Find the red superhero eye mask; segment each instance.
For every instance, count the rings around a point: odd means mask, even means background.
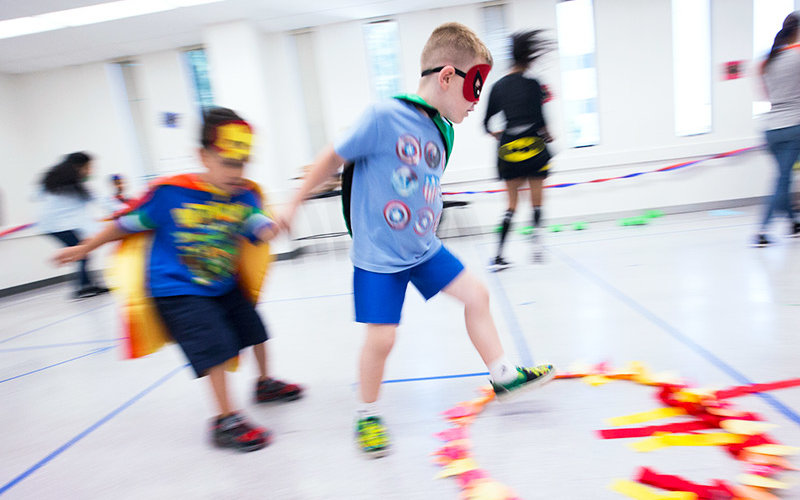
[[[479,64],[470,68],[466,73],[454,67],[455,73],[464,78],[463,91],[463,95],[465,99],[471,102],[478,102],[484,84],[491,69],[491,66],[487,64]],[[438,67],[426,70],[421,73],[423,77],[443,70],[445,66]]]

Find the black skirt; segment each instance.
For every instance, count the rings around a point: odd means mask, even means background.
[[[497,164],[499,177],[504,180],[535,177],[546,178],[549,172],[549,162],[551,157],[543,138],[529,132],[514,136],[504,133],[499,143]]]

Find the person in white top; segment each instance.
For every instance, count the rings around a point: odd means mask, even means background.
[[[755,241],[755,246],[766,246],[771,243],[766,233],[774,213],[779,210],[785,211],[791,222],[790,233],[792,237],[800,237],[800,225],[793,210],[791,198],[792,168],[800,156],[800,43],[800,31],[797,27],[800,23],[800,11],[795,11],[787,16],[780,31],[776,34],[773,46],[761,69],[762,79],[772,108],[766,116],[767,123],[766,138],[768,146],[778,165],[778,174],[774,192],[767,204],[760,228]]]
[[[75,152],[65,156],[61,162],[48,170],[41,180],[42,191],[42,213],[38,225],[43,232],[57,238],[64,246],[76,246],[82,238],[82,230],[91,222],[86,208],[93,198],[86,188],[85,183],[91,172],[92,157],[83,152]],[[74,293],[74,298],[84,298],[108,292],[108,288],[94,283],[88,271],[88,260],[84,259],[78,262],[77,287]]]

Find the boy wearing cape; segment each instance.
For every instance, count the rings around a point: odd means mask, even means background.
[[[254,306],[270,259],[267,242],[278,233],[277,226],[262,210],[262,196],[257,184],[242,177],[253,139],[251,126],[230,109],[214,108],[206,112],[201,132],[200,159],[206,170],[200,173],[178,175],[156,181],[146,195],[129,210],[120,214],[100,232],[76,246],[63,249],[54,258],[60,264],[77,261],[105,243],[123,239],[114,268],[121,293],[125,301],[123,315],[128,335],[128,356],[139,357],[153,352],[170,340],[177,341],[198,377],[208,377],[219,413],[212,422],[211,439],[216,446],[251,451],[262,448],[270,442],[269,430],[249,424],[233,404],[228,391],[226,368],[234,365],[240,350],[252,345],[260,374],[256,387],[256,402],[297,399],[302,394],[302,387],[270,378],[267,372],[266,329]]]

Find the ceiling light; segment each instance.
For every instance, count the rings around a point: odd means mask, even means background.
[[[0,39],[9,38],[72,27],[99,23],[171,10],[179,8],[219,2],[224,0],[120,0],[90,6],[51,12],[44,14],[0,21]]]

